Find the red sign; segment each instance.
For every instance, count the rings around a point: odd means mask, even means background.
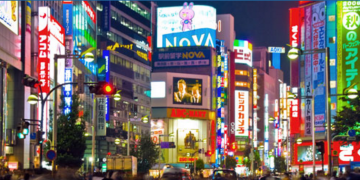
[[[179,157],[178,162],[192,162],[198,159],[199,158],[189,157]]]
[[[300,133],[300,126],[299,109],[299,100],[297,99],[295,99],[290,102],[290,134],[296,134]]]
[[[199,110],[181,109],[169,109],[171,110],[170,117],[173,118],[196,118],[207,119],[208,117],[208,111],[204,110]]]
[[[147,41],[151,50],[148,50],[148,58],[151,63],[152,59],[152,37],[151,36],[147,36]]]
[[[44,93],[48,93],[50,90],[50,68],[49,63],[50,65],[49,54],[49,23],[50,9],[46,7],[40,7],[39,10],[38,14],[39,22],[39,34],[38,38],[39,38],[38,44],[39,42],[38,57],[38,64],[37,68],[38,74],[39,72],[38,77],[43,94]]]
[[[212,120],[211,123],[211,152],[214,153],[216,148],[216,125],[215,120]]]
[[[91,8],[90,4],[86,1],[82,1],[82,5],[84,9],[87,13],[92,21],[96,24],[96,14],[92,8]]]
[[[290,45],[293,47],[297,47],[299,46],[300,38],[300,9],[298,8],[291,8],[290,11],[290,33],[289,31],[290,37]],[[290,62],[291,74],[291,86],[296,87],[300,86],[299,85],[299,62],[296,60],[294,60]]]

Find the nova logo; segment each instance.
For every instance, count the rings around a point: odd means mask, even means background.
[[[182,58],[185,59],[193,59],[195,57],[199,59],[200,58],[205,58],[205,56],[203,52],[201,51],[197,52],[190,52],[182,53]]]
[[[162,47],[172,47],[193,46],[207,46],[216,47],[214,46],[215,34],[215,30],[207,28],[203,29],[200,29],[183,32],[177,33],[167,34],[163,35],[162,45],[159,45],[160,49]]]

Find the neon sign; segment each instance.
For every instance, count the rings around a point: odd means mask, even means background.
[[[247,41],[241,40],[235,40],[234,43],[234,59],[235,63],[246,64],[251,67],[252,65],[252,44]]]
[[[248,134],[248,130],[249,110],[249,93],[248,91],[236,90],[235,91],[235,123],[236,129],[235,133],[236,137],[247,136]]]

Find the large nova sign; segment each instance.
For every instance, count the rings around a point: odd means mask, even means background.
[[[194,6],[191,2],[188,7],[187,3],[185,3],[184,6],[168,7],[162,8],[158,8],[157,13],[157,48],[170,47],[193,46],[208,46],[215,47],[216,27],[216,9],[212,7],[208,6],[198,5]]]

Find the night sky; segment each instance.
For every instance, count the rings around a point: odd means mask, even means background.
[[[254,47],[265,46],[265,47],[272,46],[285,47],[289,42],[289,8],[298,7],[298,1],[194,1],[194,5],[209,5],[217,9],[217,14],[231,14],[234,16],[235,24],[236,38],[250,41]],[[281,61],[281,68],[284,72],[284,78],[286,83],[289,83],[290,79],[289,61],[286,56],[286,54],[282,54]],[[158,1],[157,3],[159,7],[174,6],[182,6],[185,1]],[[286,50],[290,49],[287,46]]]

